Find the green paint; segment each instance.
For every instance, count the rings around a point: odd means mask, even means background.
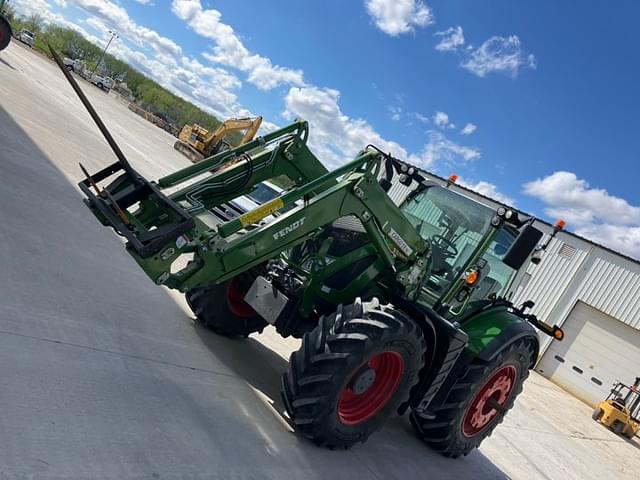
[[[522,319],[514,314],[507,311],[506,307],[502,306],[496,306],[485,311],[465,321],[462,326],[462,330],[468,334],[469,338],[467,349],[476,354],[485,348],[505,330],[513,324],[526,322]]]

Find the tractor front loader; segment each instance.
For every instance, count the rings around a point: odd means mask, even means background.
[[[154,282],[183,292],[197,319],[221,335],[243,337],[271,325],[282,335],[302,338],[301,348],[291,355],[289,371],[283,375],[282,396],[288,413],[299,434],[330,448],[346,448],[365,440],[395,414],[409,413],[415,430],[426,443],[447,456],[459,456],[478,446],[510,409],[537,357],[539,342],[534,326],[559,339],[562,331],[540,321],[522,307],[517,309],[505,298],[515,274],[536,248],[543,233],[531,226],[533,221],[505,208],[491,209],[455,191],[423,178],[417,169],[369,145],[352,161],[329,173],[307,146],[308,124],[302,120],[231,150],[216,155],[151,183],[133,170],[71,77],[65,73],[117,155],[119,161],[79,183],[85,203],[103,225],[111,227],[126,240],[126,250]],[[277,198],[241,215],[224,208],[227,201],[251,191],[260,182],[285,174],[294,186]],[[387,193],[396,180],[411,188],[411,194],[398,208]]]

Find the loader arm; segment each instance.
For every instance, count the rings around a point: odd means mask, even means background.
[[[304,166],[298,165],[287,169],[297,157],[290,155],[283,156],[288,142],[297,139],[304,142],[308,128],[305,122],[298,122],[234,150],[220,154],[161,179],[158,183],[146,180],[132,168],[96,114],[96,121],[114,150],[119,161],[80,182],[79,187],[86,196],[85,202],[102,223],[111,227],[128,240],[128,247],[144,258],[157,254],[167,242],[174,241],[194,226],[193,211],[205,209],[205,205],[197,203],[203,198],[211,205],[240,195],[254,186],[250,181],[258,183],[269,177],[269,166],[273,166],[273,158],[285,159],[279,172],[286,171],[294,182],[303,183],[323,174],[327,171],[313,155],[305,160]],[[162,189],[184,183],[201,174],[206,174],[213,169],[213,184],[207,184],[207,179],[185,188],[171,199]],[[259,146],[266,149],[254,163],[248,151]],[[180,198],[180,192],[185,196],[189,192],[193,193],[191,200]]]
[[[80,187],[87,196],[86,202],[103,224],[112,227],[128,240],[127,249],[154,282],[184,291],[212,282],[223,281],[279,255],[307,238],[338,217],[352,215],[360,219],[374,247],[391,271],[415,264],[412,274],[403,276],[408,290],[415,291],[422,276],[415,268],[425,269],[425,262],[415,262],[425,252],[426,244],[379,184],[377,179],[386,158],[376,150],[366,150],[353,161],[331,172],[325,168],[307,147],[308,124],[301,120],[284,128],[229,151],[218,154],[153,182],[149,182],[126,171],[95,195],[91,188],[123,170],[116,164],[81,182]],[[219,224],[213,221],[211,209],[250,191],[257,183],[285,174],[296,186],[279,197],[235,219]],[[171,265],[184,255],[193,255],[192,261],[178,271]],[[296,208],[266,223],[260,221],[285,207]],[[178,188],[167,196],[165,190]]]
[[[381,188],[370,171],[357,169],[335,183],[336,171],[321,177],[229,222],[220,225],[215,232],[207,227],[207,210],[194,216],[195,227],[192,233],[208,240],[194,240],[180,248],[170,246],[171,254],[143,258],[130,251],[140,265],[155,282],[184,291],[212,282],[224,281],[279,255],[312,236],[322,227],[329,224],[338,217],[353,215],[362,222],[374,248],[390,269],[400,271],[418,263],[424,269],[425,264],[418,261],[425,255],[426,245],[410,223]],[[259,225],[260,218],[268,215],[276,209],[291,205],[304,198],[304,203],[293,210],[265,224]],[[171,264],[184,254],[194,253],[194,260],[182,270],[170,275]],[[377,153],[368,152],[344,167],[347,171],[377,157]],[[416,275],[406,275],[406,289],[416,291],[423,271]]]

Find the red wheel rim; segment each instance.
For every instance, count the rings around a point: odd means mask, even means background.
[[[470,438],[480,433],[490,425],[498,413],[491,404],[495,401],[498,405],[503,406],[507,403],[515,384],[516,376],[516,368],[512,365],[504,365],[492,373],[468,406],[462,424],[462,431],[463,435]]]
[[[400,384],[404,371],[404,360],[398,352],[387,351],[374,356],[356,370],[339,396],[337,411],[338,417],[341,423],[347,425],[355,425],[365,422],[374,416],[388,403]],[[371,376],[371,372],[374,372],[372,384],[362,393],[356,393],[354,384],[364,374]]]
[[[237,279],[233,279],[227,284],[226,295],[227,305],[230,311],[237,316],[242,317],[251,317],[257,315],[255,311],[244,299],[244,293],[238,283]]]

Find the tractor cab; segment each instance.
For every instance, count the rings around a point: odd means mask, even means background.
[[[426,182],[410,195],[400,208],[422,238],[429,243],[431,267],[429,276],[422,288],[422,302],[434,308],[442,307],[453,312],[463,309],[468,302],[505,296],[510,285],[520,265],[504,261],[518,238],[521,228],[527,225],[530,232],[538,239],[542,235],[525,221],[520,220],[515,212],[502,207],[496,210],[475,201],[448,188],[434,183]]]

